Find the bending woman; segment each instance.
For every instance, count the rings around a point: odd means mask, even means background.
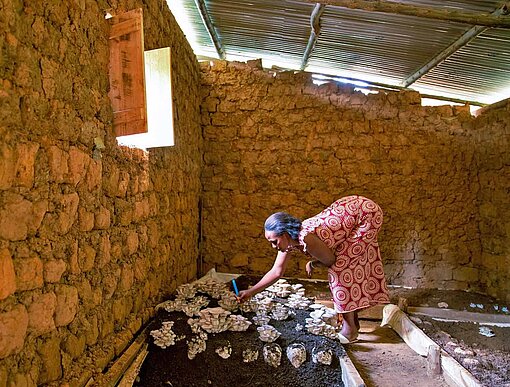
[[[290,256],[289,252],[296,250],[300,251],[312,259],[306,264],[306,271],[309,277],[312,275],[314,267],[321,265],[328,267],[328,278],[335,309],[344,319],[338,338],[343,345],[357,341],[359,327],[358,314],[359,310],[381,303],[390,303],[377,238],[383,219],[382,210],[374,201],[361,196],[354,195],[339,199],[317,215],[303,221],[283,212],[276,213],[267,218],[264,226],[266,238],[278,252],[273,266],[256,285],[239,293],[239,298],[241,302],[266,288],[283,276]]]

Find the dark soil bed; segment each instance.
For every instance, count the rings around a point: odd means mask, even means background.
[[[149,353],[141,369],[135,386],[297,386],[342,386],[339,358],[346,355],[343,347],[336,341],[295,329],[297,323],[304,325],[304,319],[309,316],[310,310],[297,312],[295,318],[285,321],[274,321],[269,322],[282,334],[276,341],[282,348],[281,366],[275,368],[264,362],[262,351],[265,343],[260,340],[254,324],[245,332],[224,332],[217,334],[209,334],[206,351],[199,354],[192,360],[188,360],[186,339],[178,341],[174,346],[164,349],[155,346],[150,336]],[[510,328],[489,327],[496,335],[488,338],[480,334],[478,324],[466,322],[442,322],[420,315],[416,323],[426,334],[467,369],[485,386],[496,387],[510,387]],[[449,309],[482,313],[509,314],[502,308],[506,305],[491,297],[475,293],[443,290],[390,288],[391,302],[397,304],[399,297],[407,298],[409,306],[438,307],[439,303],[446,302]],[[173,330],[176,334],[191,337],[191,330],[187,323],[188,317],[183,313],[159,311],[149,329],[159,329],[163,321],[175,321]],[[285,353],[287,347],[294,342],[302,342],[307,350],[307,361],[297,369],[292,366]],[[327,281],[312,282],[290,280],[291,283],[301,282],[305,287],[307,296],[323,300],[330,299]],[[330,346],[335,353],[333,365],[314,364],[311,360],[312,348],[319,345]],[[258,348],[259,358],[251,363],[243,363],[242,352],[245,348]],[[223,359],[214,351],[228,341],[232,346],[232,355],[227,359]],[[244,289],[256,282],[258,278],[242,277],[238,279],[239,288]],[[470,363],[466,358],[475,359],[478,363]],[[251,320],[253,314],[244,313]],[[213,302],[209,307],[217,306]]]
[[[415,323],[433,340],[454,358],[485,386],[494,387],[510,387],[510,327],[487,326],[494,333],[494,337],[487,337],[479,333],[480,324],[468,322],[446,322],[419,315],[419,320],[414,318]],[[399,288],[391,290],[392,302],[397,303],[400,296],[407,299],[410,306],[419,306],[438,307],[438,303],[445,302],[450,309],[488,314],[508,314],[504,308],[506,304],[486,295],[461,291],[451,291],[424,289],[406,289]]]
[[[182,312],[168,312],[160,310],[148,329],[160,329],[163,321],[175,321],[172,330],[177,336],[186,335],[185,339],[177,341],[173,346],[163,349],[153,344],[153,338],[149,336],[149,351],[134,385],[139,387],[144,386],[156,387],[161,386],[186,387],[201,386],[259,386],[263,387],[278,386],[301,386],[330,387],[343,386],[339,358],[346,355],[343,347],[336,341],[309,333],[304,329],[298,332],[295,328],[297,324],[305,325],[304,319],[309,317],[310,310],[296,310],[296,317],[283,321],[269,321],[282,335],[274,342],[281,346],[282,354],[280,366],[274,368],[265,362],[262,351],[265,343],[260,340],[255,324],[251,325],[247,331],[241,332],[226,331],[215,334],[208,334],[207,346],[205,351],[196,355],[195,359],[189,360],[186,340],[193,336],[187,321],[189,317]],[[286,357],[286,348],[293,343],[303,343],[307,351],[307,359],[299,368],[295,368]],[[329,347],[333,352],[333,361],[331,365],[312,362],[311,355],[314,347]],[[242,351],[248,348],[258,350],[259,354],[258,359],[252,362],[243,362]],[[232,349],[231,357],[222,359],[214,350],[229,343]],[[238,283],[241,289],[248,287],[245,279],[239,278]],[[254,313],[244,313],[250,320]],[[208,307],[216,306],[214,299]]]

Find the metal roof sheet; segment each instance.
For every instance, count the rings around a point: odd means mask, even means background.
[[[460,46],[438,64],[424,70],[408,87],[425,93],[457,99],[490,103],[510,97],[510,28],[493,28],[481,29],[463,43],[457,41],[474,26],[457,22],[326,5],[320,19],[321,23],[320,33],[304,70],[329,75],[353,78],[402,88],[409,77],[456,42]],[[300,69],[312,29],[310,20],[315,4],[307,1],[285,0],[260,0],[256,1],[234,0],[167,0],[172,10],[172,3],[180,2],[186,10],[192,28],[196,35],[195,42],[190,42],[198,57],[214,57],[218,55],[197,6],[200,1],[204,5],[228,60],[244,60],[262,58],[264,66],[269,67],[273,64],[289,69]],[[433,7],[444,10],[454,10],[475,15],[491,13],[503,5],[499,0],[410,0],[405,3],[422,7]]]

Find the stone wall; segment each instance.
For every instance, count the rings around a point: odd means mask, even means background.
[[[38,1],[26,2],[2,0],[0,16],[0,189],[0,386],[30,386],[68,382],[72,385],[84,385],[93,373],[99,372],[124,349],[134,335],[153,314],[153,307],[179,284],[195,278],[197,269],[201,150],[199,99],[199,67],[195,57],[164,2],[160,0],[143,1]],[[146,49],[172,46],[172,78],[174,97],[175,147],[145,152],[118,147],[112,131],[112,115],[108,94],[108,24],[104,16],[107,11],[114,14],[143,6]],[[97,137],[107,146],[100,153],[93,146]]]
[[[487,109],[476,119],[476,155],[479,168],[479,180],[480,188],[478,198],[480,206],[480,229],[482,248],[482,254],[480,264],[482,270],[480,279],[489,294],[510,302],[510,103],[508,99],[504,102]]]
[[[316,86],[308,73],[262,71],[259,62],[233,63],[218,62],[202,64],[203,87],[202,120],[204,137],[203,206],[203,232],[202,263],[205,270],[214,266],[221,271],[261,274],[270,268],[275,254],[263,235],[263,222],[272,212],[285,211],[302,218],[312,216],[340,197],[351,194],[362,194],[378,202],[386,214],[380,238],[385,270],[390,283],[418,287],[480,290],[480,238],[476,203],[479,193],[472,135],[474,121],[467,107],[422,107],[420,95],[414,92],[383,92],[365,95],[349,87],[332,83]],[[304,276],[305,259],[294,260],[286,275]]]

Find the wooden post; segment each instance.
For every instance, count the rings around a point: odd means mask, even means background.
[[[399,309],[403,311],[405,313],[407,312],[408,304],[408,300],[406,298],[400,297],[399,297],[398,301],[398,305]]]
[[[435,376],[441,374],[441,350],[439,346],[435,345],[431,345],[428,347],[427,362],[427,373],[431,376]]]

